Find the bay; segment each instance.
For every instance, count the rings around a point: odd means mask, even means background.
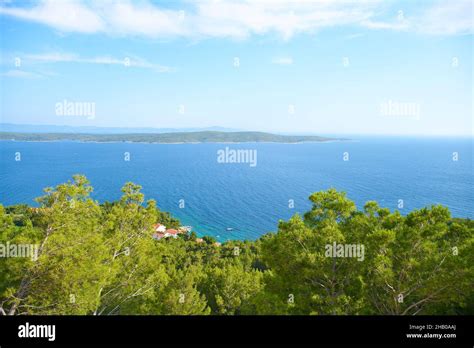
[[[280,143],[224,143],[178,144],[52,142],[26,142],[0,141],[0,203],[4,205],[23,203],[35,205],[34,198],[42,195],[42,188],[65,182],[77,173],[86,175],[94,188],[93,198],[101,202],[116,200],[121,196],[120,189],[127,180],[141,185],[147,199],[156,199],[160,209],[171,213],[185,225],[191,225],[199,235],[211,235],[222,241],[230,239],[255,239],[268,232],[276,231],[279,219],[287,219],[296,213],[302,214],[311,207],[308,197],[311,193],[332,187],[345,192],[361,209],[366,201],[375,200],[382,206],[399,210],[404,214],[414,209],[435,204],[442,204],[449,207],[453,216],[474,218],[474,195],[472,138],[425,137],[421,138],[395,137],[353,137],[352,141],[317,143],[284,144]],[[226,148],[256,151],[257,161],[255,166],[245,163],[218,163],[217,152]],[[21,161],[14,160],[17,153],[21,154]],[[126,161],[127,152],[130,160]]]

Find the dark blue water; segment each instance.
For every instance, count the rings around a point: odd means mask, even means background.
[[[155,198],[162,210],[169,211],[185,224],[190,225],[201,235],[214,235],[221,241],[229,239],[254,239],[268,231],[275,231],[279,219],[287,219],[296,212],[304,212],[311,207],[307,198],[313,192],[333,187],[345,191],[361,208],[367,200],[375,200],[385,207],[396,209],[401,198],[404,202],[403,214],[413,209],[438,203],[448,206],[453,216],[474,218],[474,198],[472,138],[362,138],[357,141],[347,142],[288,144],[144,144],[122,143],[32,142],[0,142],[0,202],[5,205],[20,203],[34,204],[33,198],[41,195],[44,187],[53,186],[66,181],[75,173],[86,174],[94,188],[93,197],[99,201],[119,199],[124,182],[131,181],[142,185],[147,198]],[[251,167],[247,164],[222,164],[217,162],[217,151],[226,147],[237,149],[257,149],[257,167]],[[21,161],[15,161],[15,152],[21,152]],[[124,161],[124,152],[130,152],[130,161]],[[349,152],[349,161],[343,161],[343,152]],[[458,152],[459,160],[453,162],[453,152]],[[294,200],[295,208],[289,208],[289,200]],[[184,208],[179,207],[180,200],[184,200]],[[225,231],[230,226],[234,231]]]

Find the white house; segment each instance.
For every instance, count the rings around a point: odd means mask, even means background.
[[[155,232],[160,232],[164,233],[166,230],[166,226],[165,226],[161,224],[158,223],[154,225],[154,228]]]

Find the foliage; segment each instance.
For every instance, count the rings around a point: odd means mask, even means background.
[[[233,132],[211,131],[198,131],[196,132],[151,133],[111,134],[94,134],[72,133],[28,133],[0,132],[0,140],[33,141],[57,141],[62,140],[104,142],[125,142],[173,143],[180,142],[190,143],[197,142],[213,142],[222,143],[245,142],[272,142],[287,143],[314,142],[336,140],[347,140],[315,136],[304,136],[280,135],[262,132]]]
[[[119,201],[100,204],[91,198],[92,187],[84,176],[75,175],[72,181],[45,190],[45,194],[37,199],[39,208],[20,205],[0,208],[0,244],[4,252],[7,245],[36,245],[36,257],[1,257],[0,262],[0,314],[83,314],[94,315],[139,314],[183,315],[296,314],[306,315],[319,314],[344,315],[389,314],[402,315],[425,314],[474,314],[474,222],[469,220],[451,217],[448,208],[433,206],[410,212],[405,216],[369,202],[360,211],[344,194],[333,189],[311,195],[312,208],[303,216],[296,215],[287,221],[280,221],[277,233],[269,233],[254,241],[229,241],[221,245],[208,235],[199,241],[195,232],[183,237],[158,240],[152,238],[153,224],[160,223],[172,228],[179,228],[179,221],[168,213],[160,211],[153,200],[145,202],[140,185],[125,183]]]

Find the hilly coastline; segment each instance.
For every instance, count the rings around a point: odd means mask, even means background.
[[[115,134],[95,134],[61,133],[31,133],[9,132],[0,132],[0,140],[31,141],[70,141],[93,142],[130,142],[153,143],[229,143],[252,142],[294,143],[313,142],[341,141],[346,139],[307,135],[283,135],[261,132],[242,131],[236,132],[208,131],[200,131],[196,132],[178,132],[151,134],[145,133]]]

